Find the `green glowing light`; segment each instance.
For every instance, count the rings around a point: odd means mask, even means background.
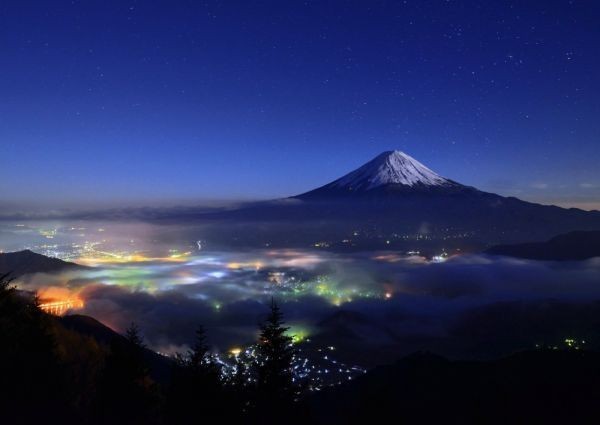
[[[286,333],[286,335],[291,337],[294,344],[296,344],[306,340],[311,334],[310,329],[304,325],[290,325],[290,327]]]

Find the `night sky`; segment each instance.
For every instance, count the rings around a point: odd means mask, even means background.
[[[218,199],[257,199],[297,194],[333,180],[385,150],[401,149],[443,175],[478,188],[530,200],[600,208],[600,3],[594,1],[486,2],[447,1],[231,2],[195,1],[43,1],[5,1],[0,4],[0,198],[4,203],[91,204],[105,202],[155,202]]]

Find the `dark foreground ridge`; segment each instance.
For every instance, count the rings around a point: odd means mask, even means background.
[[[479,362],[451,361],[429,353],[418,353],[403,359],[392,365],[375,368],[351,384],[314,396],[311,401],[311,410],[321,424],[382,424],[386,423],[429,424],[494,424],[527,423],[559,424],[574,423],[596,423],[600,418],[600,407],[596,402],[600,394],[600,354],[595,352],[544,349],[522,352],[495,361]]]
[[[0,373],[2,377],[1,420],[8,424],[164,424],[225,423],[266,424],[378,424],[401,423],[416,424],[597,423],[600,419],[600,353],[585,350],[573,339],[562,350],[555,347],[522,352],[493,361],[452,361],[429,353],[417,353],[399,360],[396,364],[377,367],[357,379],[317,392],[302,390],[292,380],[290,359],[293,354],[290,337],[284,335],[283,316],[274,302],[269,316],[261,327],[257,349],[259,363],[238,363],[239,370],[227,381],[221,380],[217,363],[212,362],[203,330],[199,329],[196,342],[187,356],[172,358],[160,356],[145,347],[138,328],[132,325],[125,336],[117,334],[93,318],[82,316],[53,317],[41,311],[30,297],[23,297],[5,281],[0,286],[0,336],[3,348],[0,352]]]

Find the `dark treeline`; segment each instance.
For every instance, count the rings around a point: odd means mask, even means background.
[[[400,360],[395,364],[379,367],[347,384],[312,393],[301,388],[291,372],[294,349],[278,306],[273,302],[268,316],[260,328],[260,336],[254,347],[237,355],[234,373],[223,374],[221,365],[209,350],[205,330],[199,326],[192,349],[173,358],[162,357],[146,348],[140,330],[133,323],[123,337],[107,330],[103,338],[66,325],[67,321],[44,313],[38,306],[37,300],[19,293],[4,276],[0,280],[0,424],[81,424],[85,425],[242,423],[247,424],[378,424],[401,423],[413,424],[600,423],[600,354],[572,344],[569,349],[559,350],[555,347],[523,352],[495,361],[452,361],[426,353],[418,353]],[[165,376],[156,372],[162,365],[168,372]]]
[[[66,424],[200,424],[218,420],[224,423],[239,421],[258,424],[302,422],[304,417],[299,400],[299,389],[293,379],[291,366],[294,350],[278,306],[273,301],[268,318],[260,327],[260,336],[251,357],[244,352],[237,357],[235,372],[224,378],[220,364],[210,352],[204,328],[198,327],[195,342],[189,352],[163,359],[169,370],[168,379],[159,382],[153,378],[147,359],[150,352],[145,346],[140,330],[134,323],[128,328],[125,336],[116,336],[108,343],[102,343],[91,337],[63,326],[58,318],[48,315],[40,309],[36,298],[22,295],[4,275],[0,280],[0,375],[1,379],[0,424],[19,424],[57,423]]]

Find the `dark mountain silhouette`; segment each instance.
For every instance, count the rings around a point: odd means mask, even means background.
[[[600,395],[600,354],[594,352],[570,350],[538,350],[518,353],[499,360],[485,362],[453,361],[428,353],[417,353],[400,360],[394,365],[377,367],[349,384],[314,395],[309,404],[316,423],[325,424],[444,423],[448,424],[565,423],[596,423],[600,418],[600,409],[595,401]]]
[[[554,237],[545,242],[533,243],[527,243],[508,245],[501,245],[493,247],[486,251],[487,254],[508,256],[527,259],[557,261],[583,260],[595,257],[600,257],[600,231],[576,231]]]
[[[121,335],[99,321],[89,316],[83,315],[67,315],[58,318],[58,320],[63,327],[78,333],[92,338],[101,344],[108,346],[116,340],[121,343],[127,344],[126,336]],[[144,361],[148,364],[152,378],[158,382],[167,382],[170,377],[172,366],[172,359],[161,355],[149,349],[143,349],[143,355]]]
[[[14,252],[0,253],[0,276],[9,273],[14,278],[27,274],[36,273],[49,273],[73,269],[84,268],[74,263],[68,262],[55,258],[48,257],[29,250],[23,250]]]
[[[56,318],[65,328],[72,330],[78,333],[92,337],[101,344],[109,344],[114,338],[125,341],[125,337],[110,328],[99,321],[89,316],[83,315],[78,315],[67,315]]]
[[[319,332],[319,339],[325,341],[329,340],[334,341],[339,344],[343,340],[357,344],[364,344],[366,340],[375,340],[386,343],[393,342],[397,339],[395,334],[380,323],[370,318],[366,315],[358,312],[344,310],[340,310],[321,321],[317,325]]]

